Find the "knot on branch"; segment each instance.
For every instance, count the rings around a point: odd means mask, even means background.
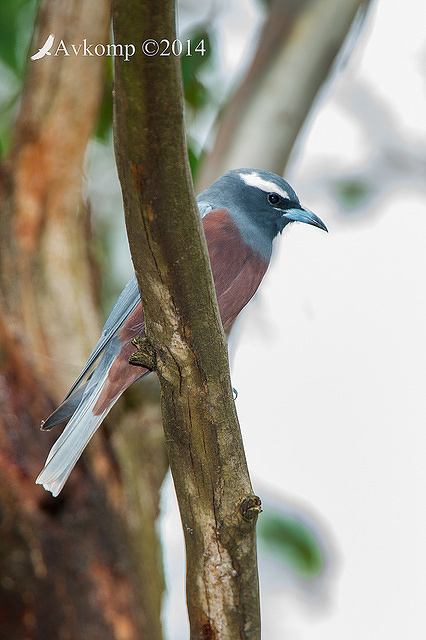
[[[261,505],[261,501],[259,497],[254,495],[251,495],[242,502],[240,506],[240,512],[246,522],[256,522],[258,516],[262,511]]]
[[[146,337],[139,336],[139,337],[133,339],[132,343],[138,350],[132,353],[129,359],[129,364],[143,367],[151,371],[155,371],[157,367],[157,359],[155,350]]]

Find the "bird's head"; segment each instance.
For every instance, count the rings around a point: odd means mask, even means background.
[[[268,259],[271,253],[273,240],[289,223],[297,221],[306,223],[327,231],[326,226],[315,214],[301,205],[299,199],[289,183],[279,176],[271,172],[244,168],[229,171],[219,178],[198,197],[199,203],[202,207],[206,205],[213,208],[223,208],[227,209],[237,225],[241,234],[248,244]]]

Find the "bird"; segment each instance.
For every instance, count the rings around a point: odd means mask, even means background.
[[[50,56],[51,54],[50,50],[53,45],[54,39],[54,34],[50,34],[46,40],[44,45],[33,55],[32,55],[30,59],[34,61],[35,60],[41,59],[46,55]]]
[[[302,222],[327,231],[325,224],[310,210],[302,206],[293,188],[281,177],[269,171],[243,168],[229,170],[198,195],[197,201],[207,245],[220,316],[224,330],[228,329],[242,310],[253,297],[262,281],[270,263],[274,239],[292,222]],[[111,408],[125,390],[134,382],[149,373],[148,369],[130,364],[129,360],[135,349],[133,339],[144,336],[144,316],[135,273],[121,293],[105,323],[100,337],[82,370],[61,404],[41,425],[41,430],[49,430],[56,425],[68,422],[49,453],[45,465],[36,481],[54,496],[58,495],[87,444]]]

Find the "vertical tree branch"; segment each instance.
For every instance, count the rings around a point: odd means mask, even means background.
[[[194,197],[186,153],[179,59],[175,57],[143,56],[139,46],[147,38],[173,41],[175,37],[174,3],[170,0],[156,2],[115,0],[113,7],[115,43],[139,43],[136,55],[128,62],[115,58],[115,145],[130,245],[145,311],[147,336],[155,352],[162,395],[162,412],[169,457],[181,513],[187,551],[187,595],[192,638],[260,638],[259,602],[255,539],[255,525],[261,502],[252,492],[230,385],[227,352],[218,312],[204,237]]]

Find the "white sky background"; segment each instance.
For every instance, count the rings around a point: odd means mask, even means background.
[[[279,240],[275,261],[242,326],[233,362],[233,384],[238,390],[237,406],[255,489],[263,496],[272,495],[307,513],[328,541],[330,556],[327,575],[316,590],[302,591],[262,561],[263,639],[313,640],[393,638],[416,639],[426,636],[426,411],[425,406],[426,372],[426,190],[424,185],[426,158],[426,6],[422,0],[379,0],[351,59],[324,94],[287,176],[304,203],[318,214],[329,227],[329,235],[303,225],[295,225]],[[369,180],[374,189],[360,211],[345,212],[332,193],[335,178],[355,175]],[[169,573],[178,577],[170,601],[184,608],[183,596],[178,593],[184,581],[177,558],[180,539],[176,513],[170,511],[164,522],[167,559],[175,558]],[[167,607],[169,640],[186,638],[181,611]]]

